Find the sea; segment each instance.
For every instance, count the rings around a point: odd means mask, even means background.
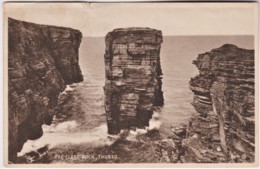
[[[126,134],[122,133],[117,136],[112,136],[107,134],[106,118],[104,107],[104,94],[103,87],[105,83],[105,69],[104,64],[105,42],[104,37],[83,37],[79,52],[79,62],[84,78],[83,82],[76,84],[68,85],[65,91],[60,95],[58,108],[58,112],[50,126],[43,125],[43,129],[44,133],[42,137],[36,140],[28,140],[24,145],[22,151],[18,153],[19,158],[21,163],[113,163],[136,162],[161,162],[156,155],[157,153],[155,140],[168,138],[171,133],[171,127],[183,124],[187,124],[190,118],[197,114],[191,103],[193,99],[193,94],[189,88],[189,82],[190,78],[196,76],[199,72],[195,65],[191,62],[196,59],[198,55],[220,47],[225,44],[233,44],[241,48],[250,49],[254,49],[254,36],[249,35],[231,36],[222,36],[164,36],[160,54],[162,73],[163,71],[162,87],[164,98],[164,105],[154,113],[154,118],[151,119],[149,128],[156,128],[158,131],[155,138],[151,139],[146,130],[142,129],[131,131]]]

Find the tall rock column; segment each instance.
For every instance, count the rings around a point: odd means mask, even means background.
[[[105,38],[106,48],[104,57],[105,59],[105,65],[106,79],[104,88],[105,96],[105,109],[107,116],[108,134],[115,134],[119,133],[121,129],[135,127],[143,127],[149,125],[149,121],[152,116],[154,106],[159,106],[163,105],[163,93],[161,89],[162,82],[161,81],[161,77],[162,73],[160,63],[160,49],[162,41],[162,32],[157,30],[148,28],[128,28],[124,29],[116,29],[108,33]]]

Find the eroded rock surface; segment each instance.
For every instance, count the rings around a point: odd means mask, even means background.
[[[75,83],[83,81],[83,77],[78,62],[79,58],[78,51],[81,41],[82,35],[80,31],[69,28],[41,25],[16,20],[9,18],[8,21],[8,109],[8,134],[9,146],[8,144],[9,156],[9,161],[16,162],[17,153],[22,149],[23,145],[28,139],[33,140],[42,136],[43,132],[41,128],[42,124],[51,124],[53,115],[55,114],[55,108],[57,104],[59,95],[65,88],[67,84]]]
[[[255,154],[255,111],[254,100],[255,95],[254,72],[254,50],[250,50],[242,49],[230,44],[226,44],[221,47],[199,55],[197,59],[193,62],[199,70],[199,75],[190,79],[190,88],[194,94],[194,98],[193,105],[199,114],[190,120],[189,124],[186,128],[181,127],[173,129],[174,137],[172,138],[178,142],[183,152],[180,156],[181,162],[201,162],[205,163],[216,162],[254,162]]]
[[[118,134],[122,128],[143,127],[149,125],[149,121],[153,113],[153,107],[163,105],[163,94],[161,88],[162,83],[161,78],[162,73],[160,63],[160,49],[162,41],[162,32],[157,30],[148,28],[128,28],[124,29],[116,29],[113,31],[108,33],[105,39],[106,44],[105,57],[106,80],[104,89],[105,95],[105,110],[107,115],[108,133],[113,134]]]

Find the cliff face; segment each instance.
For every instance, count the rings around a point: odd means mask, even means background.
[[[255,155],[255,130],[254,91],[255,87],[254,80],[254,50],[248,50],[239,48],[233,45],[226,44],[221,47],[199,55],[197,59],[193,62],[199,70],[199,75],[190,79],[190,88],[194,94],[194,99],[193,104],[199,115],[193,118],[190,122],[187,128],[183,130],[181,147],[185,150],[181,160],[184,162],[253,162]],[[178,130],[173,131],[178,135]]]
[[[108,133],[112,134],[116,134],[120,132],[120,129],[134,127],[143,127],[149,125],[149,121],[153,113],[153,107],[163,105],[163,94],[161,90],[161,77],[162,73],[160,63],[160,46],[162,42],[162,36],[161,31],[148,28],[127,28],[125,29],[117,29],[107,34],[105,40],[106,44],[105,57],[106,80],[104,89],[105,95],[105,110],[107,115]]]
[[[43,132],[41,128],[42,124],[51,124],[53,115],[55,114],[55,108],[57,104],[59,94],[64,90],[67,84],[83,81],[83,77],[78,62],[78,51],[81,41],[82,35],[80,31],[68,28],[40,25],[16,20],[9,18],[8,21],[8,105],[9,111],[8,115],[9,153],[9,161],[15,162],[18,153],[27,139],[33,140],[42,136]]]

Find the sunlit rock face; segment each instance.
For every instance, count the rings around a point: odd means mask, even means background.
[[[53,115],[55,114],[55,108],[57,104],[59,94],[64,90],[67,84],[69,84],[83,81],[83,77],[78,62],[79,58],[78,51],[81,41],[82,35],[80,31],[69,28],[41,25],[16,20],[9,18],[8,21],[8,134],[9,161],[15,162],[18,153],[27,139],[33,140],[41,137],[43,133],[42,128],[42,124],[51,124]]]
[[[105,109],[107,116],[108,134],[115,134],[119,133],[121,129],[135,127],[143,127],[149,125],[149,121],[152,116],[154,106],[159,106],[163,105],[163,97],[161,77],[162,74],[160,62],[160,49],[162,41],[162,32],[157,30],[148,28],[128,28],[124,29],[116,29],[106,35],[105,40],[106,46],[104,58],[105,58],[105,67],[106,79],[104,88],[105,96]]]
[[[195,117],[191,120],[187,129],[186,137],[182,142],[182,146],[186,152],[185,156],[182,157],[184,162],[253,162],[255,155],[255,85],[254,50],[248,50],[239,48],[236,46],[228,44],[199,55],[197,59],[193,62],[199,70],[199,75],[198,75],[190,80],[190,88],[194,94],[194,99],[193,104],[199,115]]]

